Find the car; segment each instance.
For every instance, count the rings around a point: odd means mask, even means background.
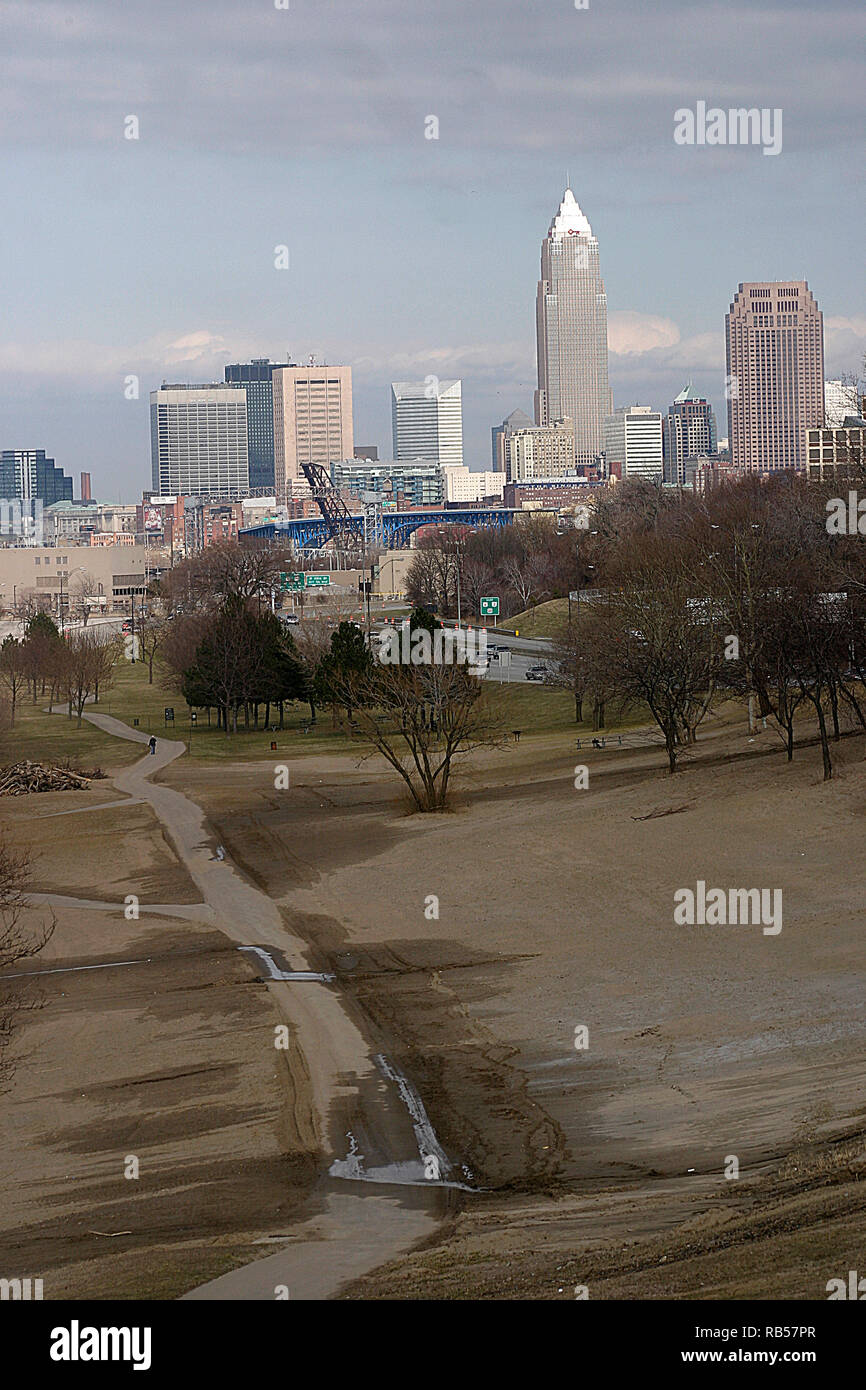
[[[525,679],[530,681],[544,683],[547,673],[546,668],[537,666],[527,669],[525,675]]]
[[[284,616],[283,621],[288,625],[300,625],[300,619],[297,614],[289,614]]]

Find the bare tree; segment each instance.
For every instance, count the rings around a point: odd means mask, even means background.
[[[695,742],[699,725],[711,707],[716,690],[723,649],[714,612],[695,598],[693,586],[677,554],[666,554],[662,545],[643,546],[631,569],[628,582],[608,596],[609,602],[596,607],[587,622],[592,662],[602,683],[625,709],[641,703],[649,709],[664,737],[671,774],[676,772],[681,747]]]
[[[191,612],[200,609],[212,610],[235,598],[244,602],[251,600],[269,604],[271,593],[279,587],[279,573],[295,568],[291,549],[287,547],[226,541],[208,547],[198,555],[185,560],[163,575],[158,587],[158,594],[166,613]]]
[[[559,632],[554,642],[552,672],[549,678],[550,683],[568,690],[575,700],[575,723],[581,723],[583,719],[583,702],[590,684],[590,663],[587,652],[587,634],[584,624],[573,623]]]
[[[93,606],[92,600],[100,596],[101,586],[93,574],[88,571],[80,571],[74,575],[70,583],[69,590],[70,616],[74,615],[82,620],[83,625],[86,626],[91,615]]]
[[[29,905],[24,892],[28,877],[28,855],[13,851],[4,840],[0,840],[0,971],[6,972],[12,966],[37,954],[49,940],[54,930],[54,919],[40,922],[32,928],[27,927],[22,919]],[[19,990],[3,982],[0,994],[0,1080],[8,1080],[12,1069],[8,1057],[8,1051],[17,1017],[25,1005],[26,996]]]
[[[27,662],[24,642],[10,635],[6,637],[0,645],[0,680],[8,693],[10,722],[10,727],[14,725],[18,702],[21,695],[26,689],[27,679]]]
[[[150,612],[148,615],[140,619],[137,625],[137,631],[140,659],[146,662],[148,667],[148,683],[153,684],[154,661],[166,638],[168,625],[165,619]]]
[[[376,666],[371,674],[347,678],[340,694],[341,705],[352,710],[352,717],[342,716],[343,726],[351,736],[378,751],[401,778],[417,810],[424,813],[446,808],[455,759],[481,746],[494,746],[502,740],[501,722],[493,712],[481,681],[462,665]]]
[[[531,600],[536,590],[537,573],[531,555],[511,556],[503,562],[502,570],[505,581],[517,596],[522,611],[528,609]]]
[[[115,639],[104,640],[99,633],[91,633],[81,630],[66,634],[62,672],[62,685],[70,716],[75,711],[78,727],[81,727],[85,705],[90,699],[98,699],[100,688],[108,688],[114,667],[119,657],[120,643]]]

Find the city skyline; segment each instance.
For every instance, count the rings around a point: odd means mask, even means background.
[[[389,381],[433,375],[463,379],[465,457],[476,469],[486,464],[490,427],[518,407],[530,413],[536,383],[533,302],[538,246],[567,173],[603,247],[614,401],[665,408],[688,377],[724,419],[724,314],[738,282],[807,278],[824,310],[828,377],[859,369],[866,344],[866,304],[847,227],[858,225],[856,39],[863,15],[849,3],[789,9],[779,25],[772,11],[743,6],[708,12],[699,27],[684,22],[684,7],[559,10],[535,14],[481,0],[468,30],[448,0],[435,35],[406,8],[377,0],[337,29],[316,11],[250,12],[238,31],[235,4],[214,0],[205,32],[197,14],[156,1],[153,26],[93,0],[63,10],[17,8],[6,17],[6,77],[0,107],[8,148],[9,201],[28,206],[28,237],[8,236],[3,268],[7,326],[0,347],[6,382],[3,447],[44,447],[72,476],[90,470],[96,496],[134,495],[146,474],[148,393],[163,380],[221,380],[225,364],[311,353],[353,367],[356,435],[387,448]],[[784,108],[784,148],[773,160],[752,149],[682,147],[674,142],[674,112],[698,101]],[[303,55],[315,50],[333,78],[311,126]],[[424,138],[428,113],[439,117],[438,140]],[[139,118],[138,140],[124,137],[129,114]],[[273,265],[278,245],[288,247],[288,268]],[[123,394],[128,376],[138,376],[138,399]],[[771,41],[776,62],[768,75],[764,47]]]

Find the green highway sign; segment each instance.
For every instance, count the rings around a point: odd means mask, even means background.
[[[499,612],[499,597],[480,597],[480,616],[498,616]]]
[[[325,587],[330,586],[330,574],[306,574],[302,572],[279,572],[280,585],[281,591],[296,591],[304,588]]]

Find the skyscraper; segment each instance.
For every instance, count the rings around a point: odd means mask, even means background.
[[[573,420],[576,463],[580,466],[592,465],[603,449],[603,421],[613,410],[608,380],[607,307],[599,260],[598,241],[569,187],[541,248],[541,278],[538,284],[536,306],[538,389],[535,395],[535,423],[545,425],[565,417]]]
[[[622,480],[639,478],[658,483],[662,481],[663,467],[662,434],[662,415],[647,406],[635,405],[620,408],[607,417],[604,423],[604,436],[607,468],[610,474]]]
[[[72,501],[73,482],[55,462],[53,458],[47,457],[44,450],[18,449],[0,451],[0,499],[29,501],[39,499],[46,506],[62,501]]]
[[[669,408],[663,424],[664,478],[666,482],[683,484],[687,481],[685,461],[717,454],[717,432],[715,416],[710,403],[693,389],[690,381],[677,396]]]
[[[493,471],[508,473],[508,439],[518,429],[531,428],[533,423],[527,414],[520,409],[516,409],[507,416],[500,425],[494,426],[492,430],[492,461]]]
[[[312,362],[307,366],[274,366],[272,373],[273,389],[275,488],[279,499],[285,499],[287,482],[301,477],[301,463],[317,463],[329,472],[331,464],[352,458],[354,452],[351,367],[316,365]]]
[[[392,383],[392,439],[394,460],[431,459],[444,464],[463,464],[462,427],[462,384],[460,380],[440,380],[432,375],[424,381]]]
[[[806,430],[823,423],[824,403],[823,317],[806,281],[741,283],[726,317],[728,427],[732,467],[759,473],[806,468]]]
[[[545,425],[535,426],[531,425],[511,431],[505,436],[506,467],[508,482],[521,482],[537,478],[553,478],[575,473],[575,465],[572,422],[568,419]]]
[[[185,495],[202,494],[236,496],[249,490],[246,393],[241,387],[216,383],[203,385],[164,385],[150,394],[152,466],[152,487],[160,495],[180,494]]]
[[[274,365],[266,358],[245,363],[225,365],[224,382],[245,387],[247,401],[247,416],[249,479],[251,489],[274,489],[274,438],[272,373]]]

